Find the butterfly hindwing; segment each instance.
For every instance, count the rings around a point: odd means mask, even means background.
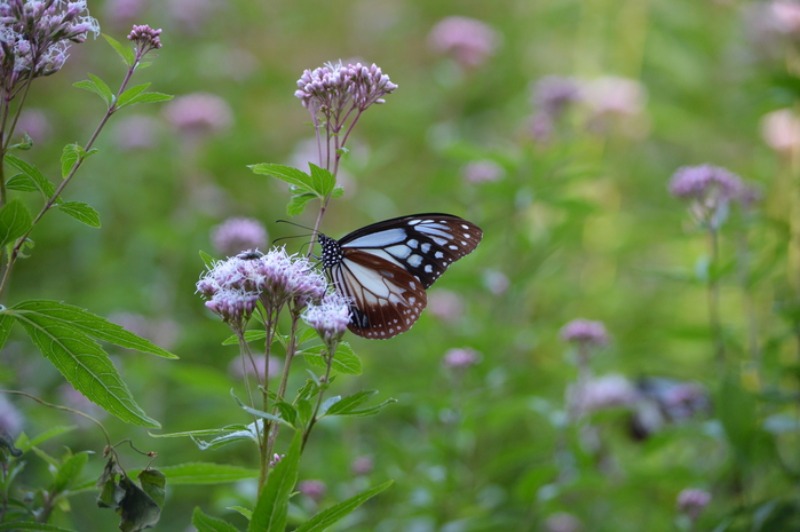
[[[452,215],[433,213],[400,217],[376,223],[354,231],[337,241],[320,234],[323,264],[338,292],[350,300],[351,310],[350,330],[358,335],[370,338],[389,338],[409,329],[418,318],[427,303],[426,289],[432,285],[451,263],[473,251],[482,238],[482,231],[472,223]]]

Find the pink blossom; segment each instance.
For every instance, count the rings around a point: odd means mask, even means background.
[[[473,69],[482,65],[495,54],[500,40],[496,31],[486,23],[475,19],[461,16],[452,16],[442,20],[435,25],[429,33],[428,40],[429,47],[436,53],[449,56],[465,69]]]
[[[230,107],[226,101],[215,95],[207,93],[198,92],[177,97],[164,106],[163,113],[168,122],[178,130],[187,134],[202,136],[220,132],[229,128],[233,121],[233,115]]]

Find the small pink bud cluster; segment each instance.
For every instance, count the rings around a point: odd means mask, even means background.
[[[712,228],[719,228],[727,217],[731,203],[736,201],[748,207],[758,195],[753,188],[744,184],[741,178],[728,170],[714,165],[705,164],[697,166],[690,166],[679,168],[673,175],[669,184],[669,192],[677,198],[686,200],[690,202],[690,211],[697,221]]]
[[[339,341],[346,330],[350,320],[350,308],[347,299],[334,292],[325,295],[322,299],[319,304],[310,304],[306,309],[303,315],[304,321],[319,334],[322,339],[328,344]]]
[[[588,346],[602,347],[608,343],[609,338],[605,327],[602,322],[583,319],[576,319],[566,324],[561,330],[561,338],[567,342]]]

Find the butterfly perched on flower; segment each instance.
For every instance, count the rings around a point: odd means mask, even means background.
[[[399,217],[372,224],[352,232],[338,241],[320,233],[319,240],[322,250],[322,264],[337,292],[349,300],[351,316],[348,328],[355,334],[366,338],[386,339],[406,331],[414,324],[427,304],[426,291],[451,264],[474,250],[482,238],[483,231],[472,223],[456,216],[438,213],[427,213]]]

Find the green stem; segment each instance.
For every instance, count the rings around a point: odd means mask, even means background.
[[[709,242],[710,260],[707,296],[708,302],[708,308],[709,326],[711,331],[716,363],[720,366],[720,369],[724,368],[726,360],[723,332],[720,315],[720,293],[717,275],[719,252],[719,244],[718,231],[712,227],[709,230]]]
[[[319,410],[323,401],[324,393],[328,385],[332,368],[332,363],[335,353],[336,345],[335,343],[327,347],[328,352],[326,358],[326,371],[322,381],[312,416],[302,438],[301,452],[305,447],[309,438],[310,434],[318,419]]]

